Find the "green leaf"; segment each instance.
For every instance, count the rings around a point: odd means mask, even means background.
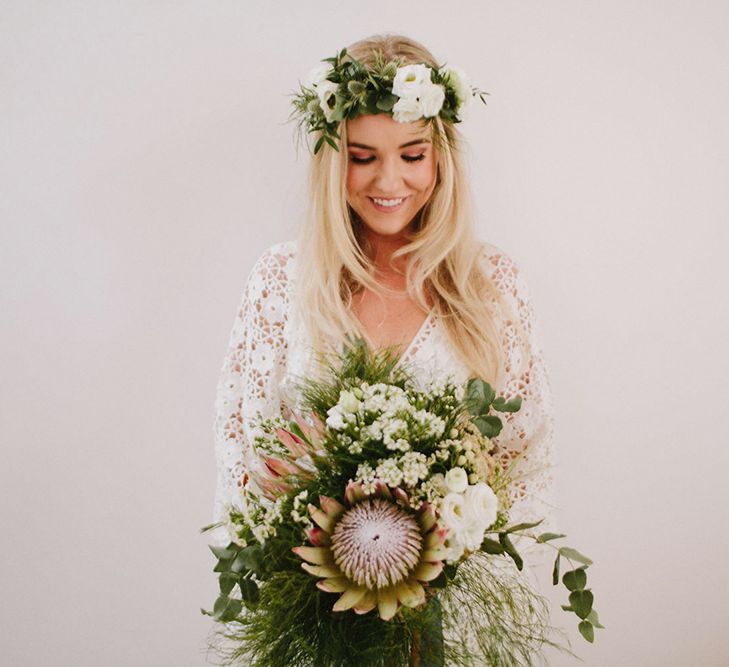
[[[588,620],[584,620],[579,623],[578,628],[581,634],[588,642],[592,643],[594,640],[594,629],[592,624]]]
[[[486,382],[477,378],[473,378],[467,383],[466,403],[468,410],[474,415],[485,415],[488,411],[491,404],[495,396],[495,390]]]
[[[583,590],[576,590],[570,593],[569,597],[569,601],[576,614],[582,619],[586,619],[591,612],[593,601],[593,595],[590,589]]]
[[[398,100],[398,97],[392,94],[388,93],[378,98],[376,105],[379,110],[387,112],[392,110],[392,109]]]
[[[571,591],[581,590],[585,588],[587,577],[584,569],[576,569],[565,573],[562,580],[567,589]]]
[[[318,153],[318,152],[322,146],[325,139],[325,135],[322,135],[317,141],[314,148],[314,154]]]
[[[232,590],[237,582],[239,578],[237,574],[229,572],[225,572],[220,575],[219,580],[220,593],[223,595],[228,595]]]
[[[565,534],[561,534],[546,532],[537,537],[536,540],[537,543],[545,543],[549,541],[565,537],[567,536]]]
[[[537,526],[543,522],[543,519],[536,522],[526,523],[521,523],[505,528],[502,532],[508,533],[512,533],[518,531],[529,529]]]
[[[560,563],[560,553],[558,552],[555,559],[553,570],[553,585],[557,585],[559,583]]]
[[[229,569],[233,572],[240,573],[246,571],[250,571],[258,575],[262,572],[264,561],[264,555],[260,546],[256,544],[247,547],[241,550],[238,555],[232,563]]]
[[[440,571],[442,572],[433,580],[429,582],[429,587],[438,589],[445,588],[448,584],[449,580],[444,571]]]
[[[508,555],[512,558],[518,570],[522,571],[523,565],[523,560],[515,548],[508,535],[509,534],[503,533],[499,533],[499,541]]]
[[[503,546],[497,541],[487,537],[485,537],[480,547],[483,552],[490,554],[497,555],[504,554],[505,550]]]
[[[560,607],[565,611],[570,612],[574,612],[574,609],[569,605],[564,605],[564,604]]]
[[[492,409],[502,412],[517,412],[521,408],[522,400],[522,396],[517,396],[507,401],[503,397],[499,396],[492,401]]]
[[[242,608],[242,601],[234,599],[222,595],[216,600],[213,611],[213,617],[214,619],[223,623],[233,621],[238,615]]]
[[[590,613],[587,617],[586,620],[590,621],[594,627],[604,629],[604,626],[600,623],[598,615],[595,609],[593,608]]]
[[[220,560],[227,560],[231,559],[236,555],[236,551],[228,547],[229,548],[208,545],[213,554]]]
[[[339,148],[332,138],[328,136],[324,136],[327,142],[334,150],[338,152]]]
[[[250,603],[256,603],[259,598],[259,591],[258,587],[254,581],[244,577],[239,583],[243,600]]]
[[[559,553],[567,559],[577,561],[587,566],[591,565],[593,561],[579,552],[575,549],[566,546],[559,549]]]
[[[502,429],[502,422],[497,416],[477,416],[471,420],[479,429],[484,436],[488,438],[493,438],[499,435]]]
[[[214,566],[213,572],[220,573],[228,572],[233,561],[231,558],[226,560],[219,560],[215,567]]]

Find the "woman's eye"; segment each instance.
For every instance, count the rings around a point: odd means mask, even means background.
[[[366,164],[371,162],[374,160],[374,156],[371,156],[367,158],[363,158],[352,155],[350,157],[353,163],[358,164]]]
[[[404,155],[402,156],[405,161],[412,162],[420,161],[420,160],[424,159],[425,155],[424,153],[416,156],[412,156]]]

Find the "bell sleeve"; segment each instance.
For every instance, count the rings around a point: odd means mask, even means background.
[[[234,320],[216,387],[213,428],[217,474],[213,513],[214,522],[226,522],[229,509],[239,505],[245,473],[258,463],[252,445],[256,434],[252,421],[259,413],[267,418],[280,415],[279,377],[285,351],[284,326],[287,299],[286,278],[284,258],[276,252],[274,246],[262,254],[253,267],[247,279]],[[225,546],[230,540],[230,533],[224,525],[211,532],[212,543]]]
[[[497,448],[497,455],[503,467],[511,470],[512,483],[509,494],[512,504],[510,511],[510,523],[544,520],[534,532],[555,531],[553,470],[554,462],[554,418],[550,384],[541,341],[541,333],[524,275],[510,257],[498,250],[489,256],[492,277],[510,310],[504,319],[501,336],[505,354],[504,381],[500,391],[509,399],[520,396],[522,400],[521,409],[514,413],[502,413],[503,431],[493,440]]]

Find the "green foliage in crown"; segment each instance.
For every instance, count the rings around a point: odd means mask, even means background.
[[[339,150],[337,142],[340,138],[337,128],[342,120],[355,118],[364,114],[389,114],[398,122],[406,123],[438,116],[446,123],[459,123],[463,118],[463,113],[473,97],[478,97],[485,105],[487,93],[472,86],[466,74],[457,67],[445,65],[436,69],[424,63],[404,64],[404,59],[399,57],[386,61],[382,52],[376,52],[373,65],[369,68],[342,49],[337,55],[322,60],[322,64],[310,71],[297,93],[293,93],[293,110],[290,118],[298,121],[299,130],[321,133],[314,147],[315,155],[326,141],[334,150]]]

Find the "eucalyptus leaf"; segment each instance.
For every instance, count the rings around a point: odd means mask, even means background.
[[[572,591],[569,596],[569,601],[576,614],[582,619],[586,619],[591,612],[593,601],[593,595],[590,589],[583,590]]]
[[[471,420],[479,429],[482,434],[483,435],[488,438],[492,438],[498,436],[502,429],[502,423],[500,419],[494,416],[477,416]]]
[[[518,531],[529,529],[535,527],[539,525],[543,522],[543,519],[535,522],[527,523],[521,523],[506,527],[502,532],[508,533],[512,533]]]
[[[507,401],[502,397],[500,396],[493,400],[492,407],[493,409],[501,412],[517,412],[521,408],[522,400],[522,396],[517,396]]]
[[[575,570],[569,571],[564,574],[562,580],[565,586],[571,591],[581,590],[584,589],[587,581],[586,573],[584,569],[577,569]]]
[[[480,549],[486,553],[496,555],[504,554],[505,550],[501,543],[497,541],[487,537],[485,537],[481,545]]]
[[[232,590],[237,582],[239,578],[237,574],[230,572],[225,572],[220,575],[219,579],[219,583],[220,591],[222,595],[228,595]]]
[[[592,565],[593,561],[576,550],[570,547],[560,547],[559,551],[561,555],[570,560],[577,561],[586,565]]]
[[[518,570],[522,570],[523,566],[523,560],[511,541],[507,533],[499,533],[499,540],[504,549],[514,562]]]
[[[213,554],[220,560],[227,560],[231,559],[235,556],[236,552],[228,546],[228,548],[209,545],[209,547]]]
[[[213,610],[213,618],[218,621],[223,622],[229,622],[234,620],[238,615],[242,608],[242,604],[241,600],[238,600],[221,595],[216,601]]]
[[[547,532],[540,535],[536,538],[536,543],[545,543],[549,541],[565,537],[567,536],[564,534],[560,534]]]
[[[588,642],[593,643],[594,639],[594,629],[592,624],[588,620],[583,620],[578,624],[578,629],[581,634]]]
[[[553,573],[552,577],[553,585],[557,586],[559,582],[560,566],[560,553],[558,552],[556,556],[553,569]]]
[[[604,629],[604,626],[600,623],[597,611],[593,608],[590,613],[587,617],[586,620],[590,621],[594,627]]]
[[[254,603],[258,601],[259,597],[259,591],[258,587],[254,581],[247,578],[245,578],[240,580],[239,584],[243,599],[247,602]]]

